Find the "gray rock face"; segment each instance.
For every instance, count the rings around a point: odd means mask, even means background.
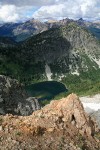
[[[26,116],[32,114],[33,111],[40,109],[40,106],[37,99],[32,97],[29,97],[27,93],[26,92],[23,87],[17,80],[9,78],[5,76],[0,76],[0,114],[1,114],[5,115],[3,114],[9,113],[17,115],[21,115]]]

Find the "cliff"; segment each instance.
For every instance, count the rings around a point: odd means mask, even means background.
[[[0,79],[0,114],[5,114],[10,113],[16,115],[28,115],[32,114],[32,112],[38,109],[40,109],[40,106],[37,99],[32,97],[29,97],[29,96],[25,90],[24,89],[24,88],[17,80],[9,78],[10,77],[2,76],[1,74]]]

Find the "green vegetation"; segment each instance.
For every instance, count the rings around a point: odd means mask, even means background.
[[[1,116],[0,118],[0,124],[4,123],[3,122],[3,118]]]
[[[64,97],[70,93],[75,93],[79,95],[91,95],[100,92],[100,70],[98,65],[92,59],[93,57],[99,60],[100,56],[100,45],[97,40],[93,38],[91,34],[85,29],[80,27],[75,23],[69,23],[68,25],[58,28],[54,28],[30,38],[22,43],[17,44],[15,43],[8,44],[11,42],[0,39],[3,40],[5,44],[0,44],[0,74],[6,75],[11,77],[17,79],[26,85],[32,85],[27,89],[32,93],[28,93],[31,95],[44,100],[43,105],[47,104],[49,100],[54,99],[58,99]],[[52,85],[46,85],[46,89],[44,84],[37,82],[42,82],[47,80],[45,69],[45,64],[49,64],[52,74],[52,79],[57,81],[62,75],[66,76],[60,81],[68,88],[68,92],[64,91],[59,91],[56,86]],[[70,72],[74,72],[78,68],[80,76],[70,74]],[[63,88],[58,86],[61,90]],[[35,84],[33,85],[30,84]]]
[[[100,69],[96,70],[95,69],[87,72],[81,72],[79,76],[78,75],[66,74],[66,77],[63,78],[61,82],[64,84],[62,84],[58,82],[42,82],[31,85],[26,87],[26,88],[30,95],[39,98],[41,101],[41,103],[43,106],[49,103],[53,99],[57,100],[58,99],[62,99],[60,98],[65,97],[71,93],[75,93],[79,95],[80,96],[92,95],[96,94],[100,92]],[[68,91],[66,89],[67,87]],[[65,88],[64,86],[65,84]]]
[[[56,99],[54,100],[61,99],[63,97],[65,97],[72,93],[75,93],[79,95],[80,96],[94,95],[95,94],[100,93],[100,69],[96,70],[95,69],[87,72],[81,72],[80,75],[81,76],[69,74],[66,74],[66,77],[63,78],[61,82],[65,85],[68,90],[67,92],[65,91],[59,92],[55,94],[51,94],[53,93],[50,91],[54,90],[54,93],[56,88],[53,87],[55,86],[51,86],[51,89],[49,89],[49,92],[45,91],[46,90],[42,91],[43,93],[37,93],[39,92],[32,90],[35,92],[36,92],[39,97],[37,98],[42,98],[42,101],[40,101],[43,107],[44,106],[47,104],[49,104],[52,99]],[[61,87],[59,86],[58,86],[59,88]],[[42,94],[44,93],[44,95]]]
[[[77,136],[78,140],[77,147],[78,147],[82,150],[88,150],[86,149],[90,150],[89,149],[86,139],[79,133]]]
[[[16,133],[14,133],[18,136],[21,136],[22,133],[20,131],[16,131]]]
[[[70,93],[74,92],[75,93],[82,96],[85,95],[93,95],[100,92],[100,69],[97,70],[96,69],[86,72],[82,72],[81,71],[80,76],[68,74],[67,76],[66,74],[66,77],[62,79],[62,83],[64,83],[67,87]]]
[[[9,76],[13,78],[17,79],[21,82],[25,84],[30,84],[32,82],[37,82],[38,80],[42,80],[43,82],[44,76],[43,77],[44,70],[44,62],[42,62],[34,63],[34,57],[30,55],[29,57],[25,52],[24,49],[22,51],[20,47],[11,47],[7,46],[9,47],[0,47],[0,74],[3,75]]]
[[[94,137],[100,140],[100,130],[94,134]]]

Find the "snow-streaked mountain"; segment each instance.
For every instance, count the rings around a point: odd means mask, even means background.
[[[50,80],[55,79],[59,79],[60,81],[60,78],[66,76],[67,73],[80,75],[79,74],[84,71],[98,70],[100,67],[100,44],[98,40],[87,30],[83,27],[81,27],[75,23],[72,22],[62,27],[56,28],[52,28],[49,30],[41,33],[30,38],[22,43],[20,43],[14,47],[10,48],[0,48],[0,52],[2,57],[1,62],[2,69],[2,74],[5,73],[10,73],[8,74],[13,75],[18,78],[20,77],[23,78],[29,77],[29,80],[33,79],[39,79],[43,80],[49,78]]]

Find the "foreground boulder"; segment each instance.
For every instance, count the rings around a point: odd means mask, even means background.
[[[3,115],[8,113],[19,115],[29,115],[33,113],[33,111],[40,109],[40,106],[37,99],[32,97],[29,97],[27,93],[26,92],[23,87],[17,80],[9,78],[10,77],[2,76],[1,74],[0,79],[0,114],[4,114]]]
[[[59,125],[59,128],[62,127],[66,126],[67,123],[69,123],[79,129],[79,132],[83,134],[92,135],[96,132],[95,123],[91,119],[84,111],[83,105],[82,104],[78,97],[74,94],[70,94],[67,98],[64,98],[58,101],[59,100],[52,101],[49,105],[45,106],[42,110],[34,112],[32,116],[32,117],[37,116],[39,116],[39,118],[33,121],[35,122],[33,123],[35,126],[38,125],[45,128],[55,128],[57,124],[57,128]]]
[[[73,94],[71,94],[66,98],[60,99],[62,100],[52,101],[51,103],[40,110],[36,111],[30,116],[14,116],[12,115],[0,116],[0,139],[2,139],[0,142],[0,148],[8,150],[9,149],[15,150],[20,149],[33,150],[31,149],[46,150],[99,150],[100,148],[100,141],[98,137],[100,136],[100,131],[96,137],[97,128],[95,123],[84,111],[83,106],[80,101],[77,95]]]

